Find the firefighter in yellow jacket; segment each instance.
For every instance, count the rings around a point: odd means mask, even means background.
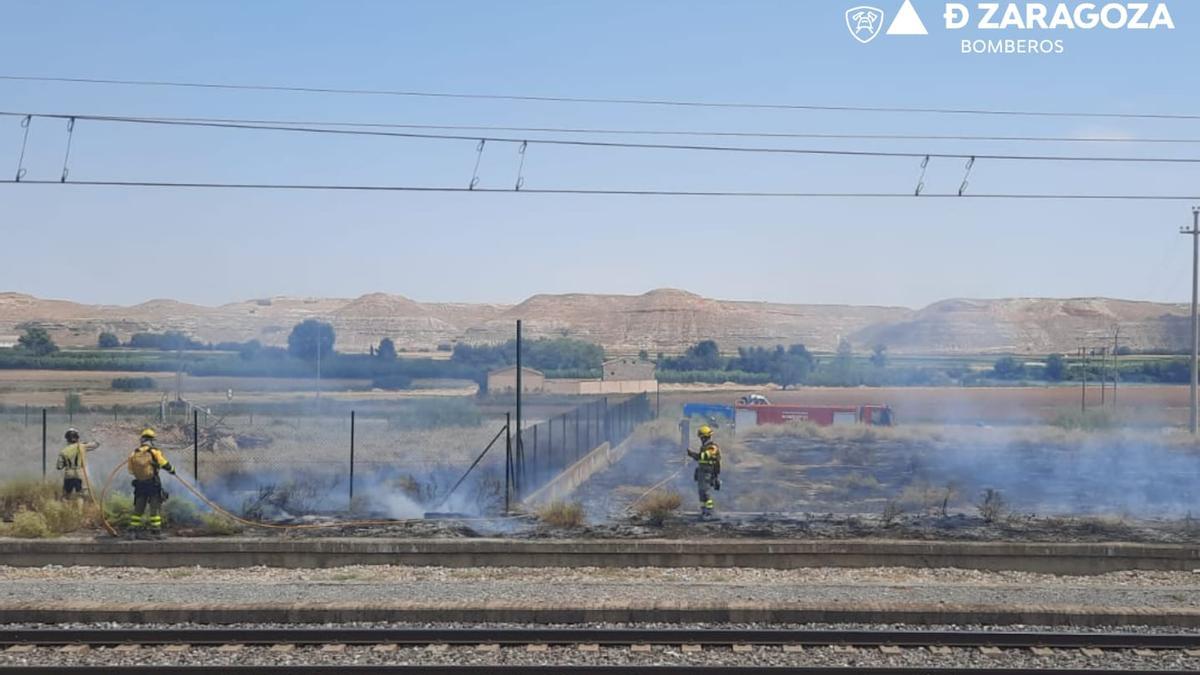
[[[146,428],[142,433],[139,447],[133,451],[128,461],[129,472],[133,476],[134,500],[134,509],[130,519],[130,531],[135,538],[141,536],[147,526],[152,537],[161,537],[162,520],[161,511],[162,504],[168,495],[163,491],[159,473],[163,469],[174,476],[175,470],[165,456],[155,445],[156,434],[153,429]]]
[[[687,454],[693,459],[697,460],[698,465],[694,473],[694,478],[697,484],[701,517],[706,520],[712,516],[715,506],[710,490],[720,490],[721,484],[719,479],[721,464],[720,447],[712,440],[713,430],[707,425],[702,425],[697,432],[702,447],[697,451],[687,450]]]
[[[64,435],[68,445],[61,449],[56,464],[56,469],[63,472],[63,500],[82,496],[84,488],[84,474],[86,470],[86,453],[99,447],[99,442],[81,442],[79,430],[70,427]]]

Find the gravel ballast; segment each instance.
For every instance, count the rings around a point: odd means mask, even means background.
[[[74,602],[125,604],[237,605],[334,602],[507,603],[527,605],[552,604],[687,602],[702,604],[739,603],[794,603],[838,605],[871,603],[879,605],[932,604],[1003,607],[1018,606],[1093,608],[1195,609],[1200,606],[1200,574],[1185,572],[1124,572],[1085,577],[1065,577],[1041,574],[935,569],[811,569],[789,570],[739,569],[585,568],[454,568],[379,566],[356,566],[326,569],[276,569],[272,568],[218,569],[184,568],[162,569],[67,567],[25,568],[0,567],[0,604],[45,605]]]

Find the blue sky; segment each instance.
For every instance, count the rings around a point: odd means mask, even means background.
[[[637,293],[674,286],[717,298],[828,303],[923,305],[946,297],[1105,296],[1178,301],[1188,298],[1189,249],[1177,229],[1192,221],[1188,203],[1024,202],[925,200],[802,200],[169,190],[1,185],[0,219],[6,226],[0,288],[88,302],[124,304],[165,296],[209,305],[267,295],[346,296],[382,290],[426,301],[516,302],[534,293],[590,292]],[[483,93],[864,105],[1195,113],[1199,104],[1200,5],[1170,1],[1177,31],[1071,32],[1063,55],[961,55],[957,43],[975,32],[948,33],[941,26],[942,2],[916,1],[932,35],[926,38],[883,36],[865,47],[850,39],[842,14],[857,1],[417,2],[9,2],[0,29],[0,74],[169,80]],[[0,81],[0,109],[85,114],[246,117],[376,122],[742,131],[1160,136],[1200,139],[1200,122],[706,109],[148,88]],[[475,159],[474,143],[126,126],[80,122],[72,148],[72,178],[466,185]],[[917,160],[744,155],[531,146],[524,171],[527,187],[911,191],[920,171]],[[1123,192],[1200,193],[1200,166],[978,163],[970,187],[977,192]],[[1158,145],[759,139],[743,144],[932,152],[1198,156],[1200,144]],[[63,122],[38,120],[31,130],[26,177],[58,179],[66,136]],[[512,187],[518,165],[514,146],[488,145],[480,167],[480,186]],[[959,160],[933,160],[926,179],[930,192],[956,191],[964,170]],[[0,117],[0,167],[15,167],[22,136],[16,119]],[[864,1],[895,13],[901,0]],[[1042,38],[1044,34],[990,33],[983,37]]]

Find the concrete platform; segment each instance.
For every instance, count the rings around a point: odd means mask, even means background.
[[[33,567],[56,565],[235,568],[259,565],[284,568],[314,568],[369,564],[460,567],[493,566],[526,567],[739,567],[772,569],[889,567],[952,568],[992,571],[1018,571],[1071,575],[1087,575],[1129,570],[1188,571],[1200,569],[1200,545],[995,543],[862,540],[836,541],[760,540],[522,540],[500,539],[270,538],[191,538],[157,541],[0,539],[0,566]]]
[[[991,606],[846,604],[837,606],[744,603],[700,604],[676,603],[609,603],[549,605],[511,604],[493,602],[449,605],[411,602],[373,603],[309,603],[222,605],[204,604],[126,604],[76,602],[51,604],[0,604],[0,623],[202,623],[207,624],[387,622],[410,623],[522,623],[545,624],[610,623],[744,623],[957,625],[1093,627],[1146,626],[1185,628],[1200,627],[1200,610],[1187,609],[1113,608],[1102,609],[1064,606]]]

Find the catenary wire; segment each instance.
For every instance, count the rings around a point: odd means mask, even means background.
[[[14,75],[0,75],[0,80],[82,84],[185,88],[245,91],[268,91],[298,93],[360,95],[455,99],[564,103],[742,109],[924,114],[1086,118],[1185,120],[1200,120],[1200,114],[1164,113],[1029,110],[976,108],[835,105],[787,103],[768,103],[640,98],[620,98],[437,92],[428,91],[251,84],[239,84],[161,80]]]
[[[1200,138],[1067,136],[1026,136],[943,134],[864,133],[689,130],[571,127],[435,124],[280,119],[276,118],[243,118],[188,116],[136,115],[112,115],[122,119],[172,122],[208,122],[238,124],[362,128],[442,130],[603,135],[702,137],[854,140],[900,140],[1015,142],[1152,144],[1200,144]],[[70,117],[66,113],[32,113],[36,117]]]
[[[482,141],[503,143],[634,149],[832,156],[917,159],[926,158],[1007,161],[1134,163],[1200,164],[1200,157],[1152,157],[1057,155],[1025,155],[958,152],[954,153],[940,152],[853,150],[751,146],[744,147],[712,145],[645,143],[567,139],[531,139],[512,137],[446,134],[288,126],[274,126],[232,123],[174,121],[85,114],[56,114],[43,116],[52,119],[71,119],[116,123],[267,131],[314,134],[387,137],[428,140]],[[12,111],[0,111],[0,116],[26,117],[31,114]]]
[[[926,193],[916,196],[909,192],[798,192],[631,189],[557,188],[475,188],[447,186],[315,184],[281,183],[259,183],[99,180],[72,180],[65,183],[57,180],[22,180],[4,179],[0,184],[22,185],[145,188],[171,188],[318,191],[343,191],[544,195],[675,197],[784,198],[925,199],[1006,200],[1148,201],[1200,201],[1200,193],[1194,195],[1142,194],[1030,193],[971,193],[960,195],[956,193]]]

